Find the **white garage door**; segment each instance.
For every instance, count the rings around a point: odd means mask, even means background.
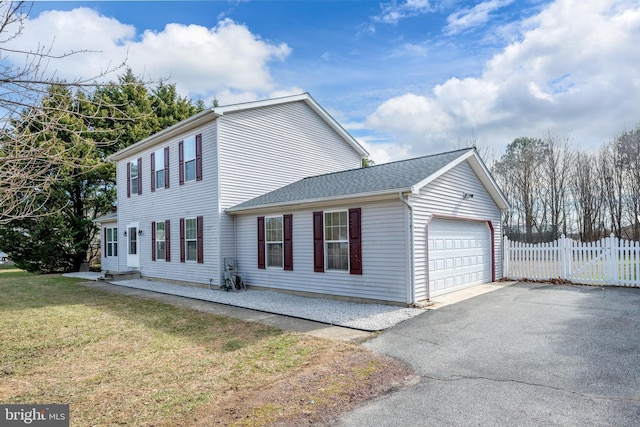
[[[490,282],[492,277],[491,233],[487,223],[482,222],[435,219],[429,225],[428,229],[429,283],[431,297],[479,284]]]

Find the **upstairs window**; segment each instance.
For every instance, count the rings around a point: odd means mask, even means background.
[[[133,194],[142,194],[142,185],[140,173],[142,166],[142,159],[138,158],[136,161],[132,161],[127,164],[127,197],[129,197]]]
[[[151,190],[154,191],[158,188],[169,188],[169,147],[164,147],[166,148],[151,153]]]
[[[179,177],[180,185],[182,185],[186,182],[202,180],[202,138],[201,134],[196,135],[179,142]]]

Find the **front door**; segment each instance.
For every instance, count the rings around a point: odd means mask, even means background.
[[[136,268],[140,268],[140,259],[139,250],[138,237],[139,223],[130,223],[127,227],[127,267]]]

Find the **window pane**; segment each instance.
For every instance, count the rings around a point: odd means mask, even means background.
[[[109,257],[113,256],[113,243],[108,243],[107,246],[107,252],[106,256]]]
[[[138,190],[138,179],[136,176],[135,178],[131,178],[131,193],[136,194],[137,194]]]
[[[282,217],[271,217],[266,219],[266,238],[267,242],[281,242],[282,240],[283,225],[282,224]]]
[[[190,240],[195,240],[197,237],[197,223],[196,219],[186,219],[185,222],[185,239]]]
[[[189,261],[196,261],[197,259],[197,245],[196,241],[190,241],[186,242],[186,260]]]
[[[190,137],[192,138],[185,139],[183,144],[184,150],[184,158],[185,162],[190,160],[195,159],[196,155],[195,142],[195,137]]]
[[[133,180],[133,178],[138,176],[138,169],[137,162],[130,162],[130,176]]]
[[[282,243],[268,243],[267,246],[267,267],[283,267],[283,247]]]
[[[162,170],[156,171],[156,188],[163,188],[164,186],[165,176],[165,172],[163,168]]]
[[[114,242],[112,245],[113,245],[113,256],[116,257],[118,256],[118,244]]]
[[[160,168],[164,168],[164,149],[162,149],[155,152],[155,162],[156,170]]]
[[[196,164],[195,160],[193,160],[185,162],[185,181],[191,181],[196,179]]]
[[[164,260],[165,258],[165,252],[166,250],[165,241],[157,241],[156,244],[156,258],[160,260]]]
[[[165,239],[165,223],[163,222],[160,222],[156,223],[156,240],[160,240],[164,241]]]
[[[115,242],[119,241],[118,240],[118,235],[117,237],[118,229],[116,228],[111,229],[113,230],[113,239],[111,239]]]
[[[107,241],[112,241],[113,239],[112,232],[113,234],[113,229],[109,228],[107,230]]]
[[[133,255],[137,254],[137,228],[129,228],[128,237],[129,235],[129,254]]]
[[[348,251],[348,243],[327,243],[327,270],[348,270],[348,264],[349,260]]]

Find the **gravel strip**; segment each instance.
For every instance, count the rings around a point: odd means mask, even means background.
[[[236,292],[231,292],[171,284],[140,279],[109,282],[112,284],[213,302],[289,316],[366,331],[378,331],[387,329],[401,322],[424,312],[420,309],[385,305],[381,304],[362,304],[319,298],[311,298],[264,290],[248,290]]]

